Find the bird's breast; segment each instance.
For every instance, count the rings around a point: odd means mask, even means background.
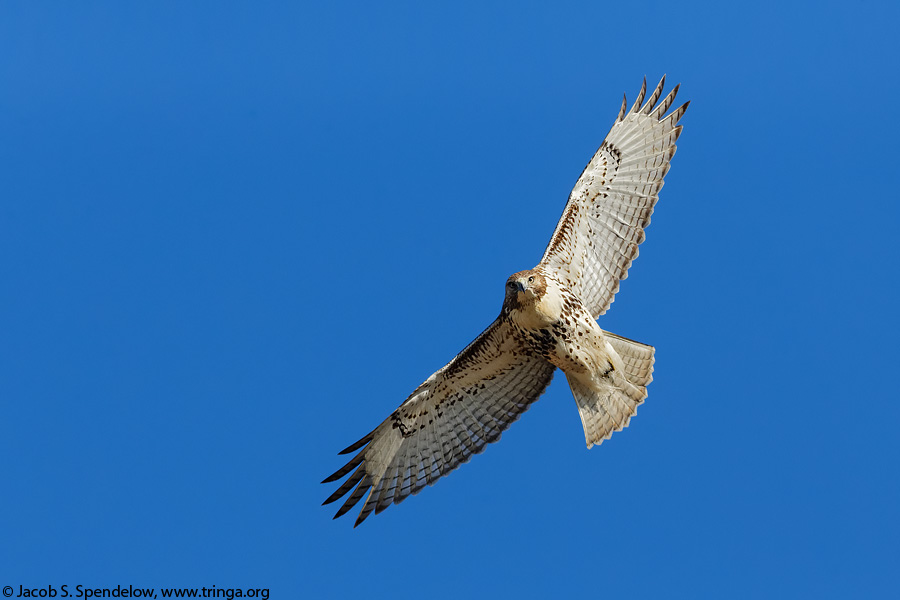
[[[559,322],[563,311],[563,299],[557,290],[551,287],[539,297],[530,298],[527,302],[521,304],[509,314],[516,325],[525,330],[536,330],[544,328]]]
[[[521,307],[510,315],[533,352],[542,356],[569,375],[581,378],[591,379],[608,371],[611,366],[610,349],[601,329],[590,313],[574,295],[549,291],[530,305]]]

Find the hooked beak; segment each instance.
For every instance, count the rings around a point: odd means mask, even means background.
[[[526,291],[526,287],[524,283],[521,281],[514,281],[515,285],[517,292],[518,292],[522,293]]]

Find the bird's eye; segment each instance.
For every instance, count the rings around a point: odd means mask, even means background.
[[[507,285],[510,289],[514,289],[516,287],[515,282],[511,281],[510,280],[507,284]]]
[[[531,275],[528,280],[529,283],[533,283],[534,279],[533,275],[532,277]]]

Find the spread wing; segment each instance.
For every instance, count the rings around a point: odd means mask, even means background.
[[[407,400],[373,431],[340,453],[359,452],[344,466],[322,482],[331,482],[353,473],[323,504],[329,504],[353,490],[334,517],[344,515],[366,495],[356,526],[367,518],[373,510],[377,513],[430,485],[485,449],[487,444],[498,440],[503,432],[541,395],[549,384],[555,367],[543,359],[526,355],[505,321],[499,318],[449,363],[431,376],[411,394]]]
[[[573,290],[596,318],[606,312],[619,288],[620,280],[625,279],[631,263],[638,255],[638,246],[645,238],[644,229],[648,224],[676,148],[675,143],[682,129],[678,124],[689,102],[663,117],[673,103],[678,89],[678,85],[656,106],[661,96],[665,80],[664,76],[646,103],[642,105],[646,91],[646,79],[634,106],[627,112],[625,98],[616,122],[574,186],[562,216],[540,263]]]

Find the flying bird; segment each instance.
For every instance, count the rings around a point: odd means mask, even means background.
[[[637,99],[629,110],[625,97],[614,125],[576,183],[539,265],[509,276],[499,317],[459,354],[420,385],[384,422],[339,454],[357,453],[349,462],[322,482],[333,482],[351,474],[323,504],[331,503],[350,493],[334,517],[340,517],[366,497],[354,526],[440,479],[494,442],[546,390],[557,367],[564,372],[579,411],[588,449],[625,427],[647,395],[647,386],[652,380],[655,348],[602,330],[595,319],[606,312],[638,251],[681,132],[680,121],[690,102],[665,115],[674,102],[679,85],[661,100],[665,76],[645,102],[646,78]]]

